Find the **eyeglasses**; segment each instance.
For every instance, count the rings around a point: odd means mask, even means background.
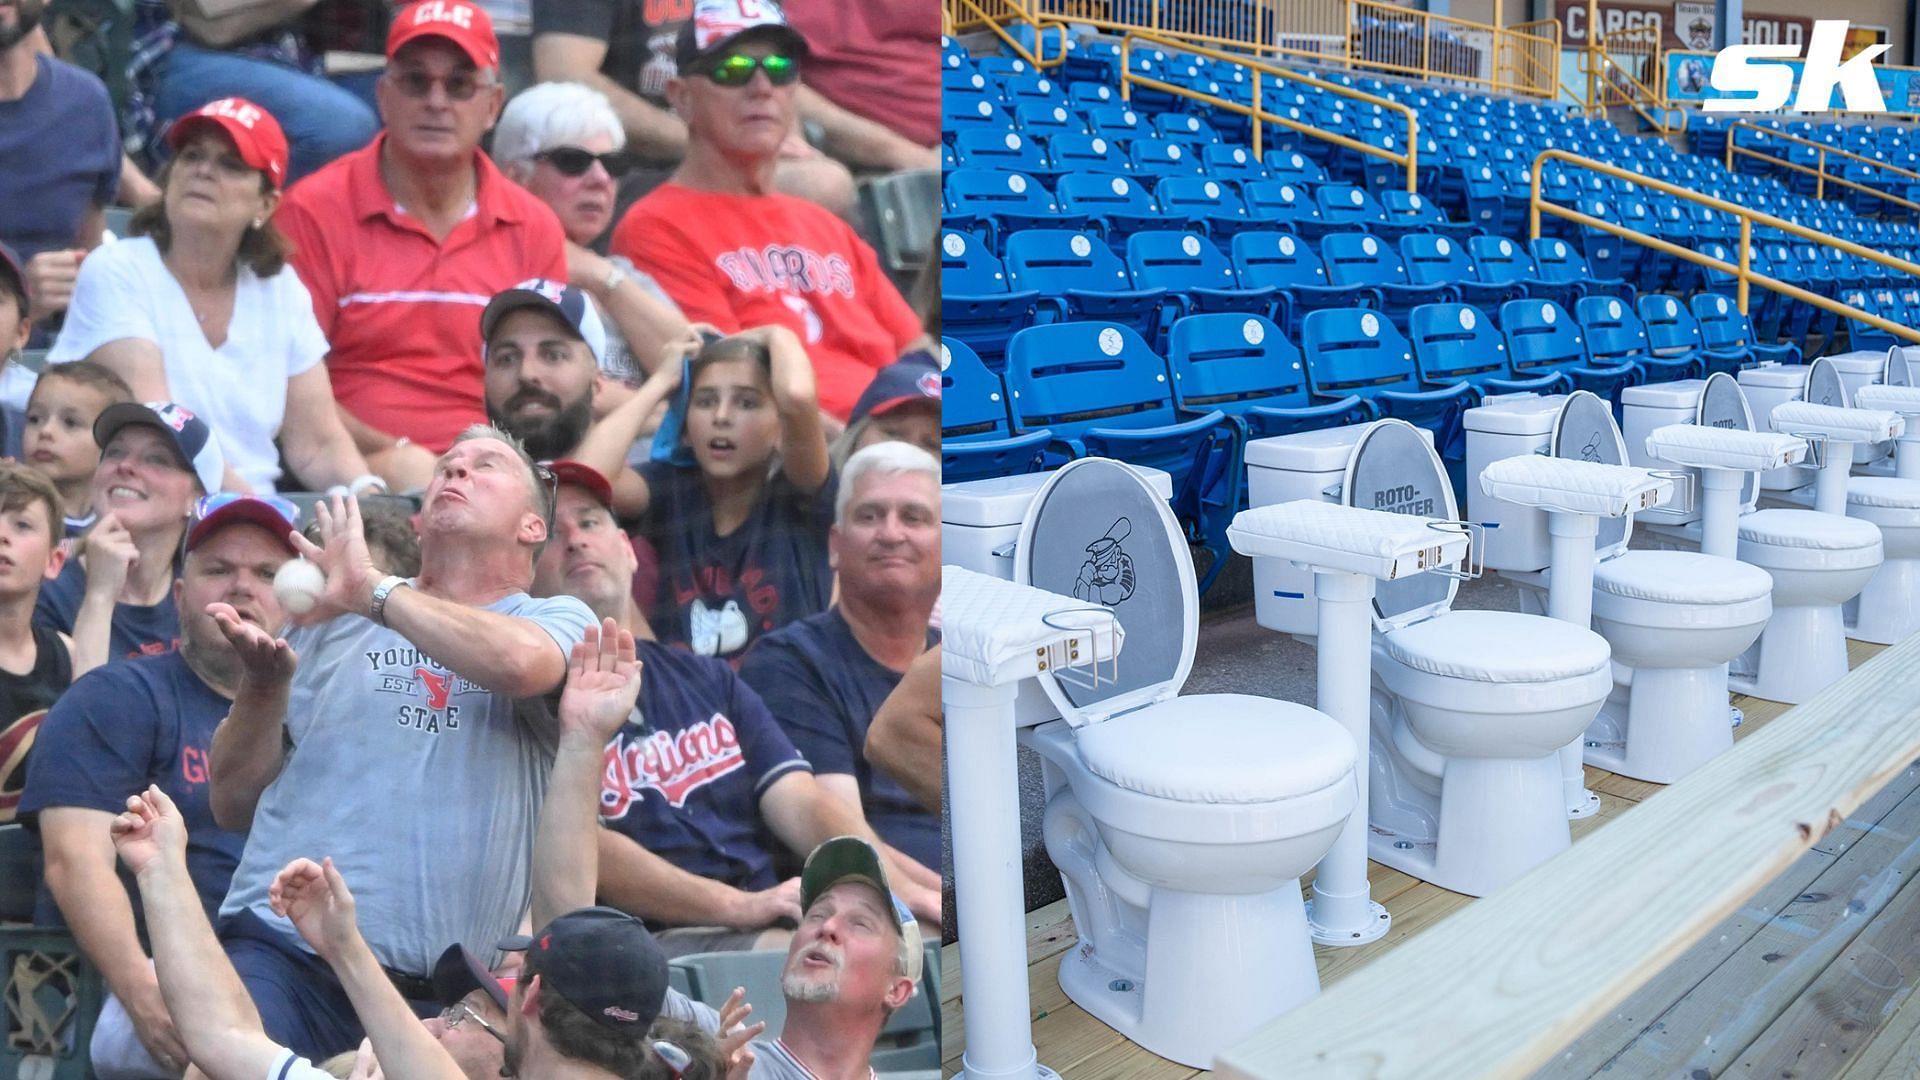
[[[440,1016],[447,1030],[453,1030],[469,1019],[479,1025],[481,1029],[504,1045],[507,1039],[500,1032],[488,1023],[462,1000],[447,1008]]]
[[[443,87],[449,99],[457,101],[470,101],[480,90],[495,85],[491,79],[483,79],[472,73],[459,72],[443,78],[418,71],[403,71],[387,75],[406,96],[417,99],[428,98],[436,84]]]
[[[724,56],[706,66],[702,74],[716,84],[730,87],[743,86],[750,82],[756,70],[764,70],[770,83],[778,87],[794,83],[800,77],[800,65],[798,59],[778,54],[760,57],[737,53]]]
[[[533,474],[537,482],[544,486],[546,497],[545,522],[550,532],[552,528],[554,515],[557,507],[558,476],[546,462],[536,462],[533,467]]]
[[[570,178],[583,176],[588,172],[597,160],[611,177],[617,178],[627,173],[631,165],[631,159],[622,152],[595,154],[577,147],[561,146],[536,153],[534,159],[548,162],[562,175]]]
[[[193,522],[203,521],[216,512],[238,501],[247,500],[264,504],[271,508],[291,527],[298,527],[301,514],[299,507],[292,502],[276,495],[261,495],[222,491],[198,499],[193,508]]]
[[[691,1069],[693,1063],[691,1055],[684,1049],[674,1043],[662,1040],[651,1042],[651,1048],[676,1079],[682,1077]]]

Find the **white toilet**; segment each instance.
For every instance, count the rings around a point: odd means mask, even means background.
[[[1761,633],[1771,613],[1772,580],[1765,572],[1732,559],[1692,552],[1628,550],[1635,516],[1599,518],[1593,544],[1591,625],[1606,638],[1613,652],[1615,689],[1584,736],[1584,760],[1600,768],[1656,783],[1671,783],[1732,745],[1727,681],[1729,661],[1746,650]],[[1523,401],[1500,400],[1467,413],[1468,456],[1483,472],[1489,462],[1528,453],[1617,465],[1630,464],[1628,448],[1605,402],[1588,393]],[[1475,521],[1498,522],[1499,544],[1489,539],[1487,564],[1532,592],[1546,588],[1551,561],[1547,512],[1493,497],[1471,484],[1470,513]],[[1667,464],[1630,462],[1648,468],[1671,469]]]
[[[1165,500],[1128,467],[1106,459],[1082,459],[1051,474],[1026,510],[1013,557],[1014,580],[1111,609],[1126,631],[1126,654],[1096,683],[1077,676],[1039,676],[1060,717],[1021,734],[1044,761],[1049,800],[1043,825],[1047,852],[1061,872],[1080,943],[1061,959],[1060,984],[1075,1003],[1146,1049],[1184,1065],[1208,1069],[1222,1050],[1319,991],[1299,880],[1322,856],[1357,805],[1353,741],[1335,721],[1305,705],[1242,694],[1177,696],[1194,660],[1199,602],[1189,548]]]
[[[1379,583],[1375,593],[1370,772],[1370,850],[1373,860],[1454,891],[1485,896],[1571,844],[1557,753],[1589,725],[1612,687],[1608,647],[1597,633],[1559,620],[1511,612],[1450,610],[1460,576],[1431,572]],[[1351,506],[1457,522],[1457,507],[1446,473],[1425,432],[1402,421],[1388,420],[1341,430],[1350,447],[1339,470],[1325,468],[1334,433],[1323,431],[1257,441],[1277,445],[1247,455],[1268,463],[1253,504],[1330,497]],[[1256,581],[1271,582],[1275,604],[1255,606],[1261,624],[1297,634],[1311,634],[1296,610],[1298,576],[1255,560]],[[1299,455],[1283,453],[1287,440],[1299,440],[1306,449]],[[1308,468],[1289,472],[1288,461]]]

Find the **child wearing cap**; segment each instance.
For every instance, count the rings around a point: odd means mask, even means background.
[[[77,667],[75,642],[65,634],[32,622],[33,606],[44,583],[60,572],[67,556],[60,546],[60,498],[49,479],[19,463],[0,461],[0,551],[7,559],[0,567],[0,825],[14,820],[26,779],[26,760],[46,711],[74,680],[91,667]],[[92,653],[105,653],[106,620],[96,620],[79,631],[96,639]]]
[[[195,499],[217,489],[225,465],[209,426],[191,411],[170,402],[109,405],[97,418],[92,431],[102,459],[92,478],[92,506],[101,514],[57,576],[39,593],[34,622],[69,634],[86,615],[110,611],[109,660],[169,652],[177,647],[181,624],[172,591],[175,567]]]
[[[48,357],[50,365],[90,359],[122,376],[140,401],[176,400],[202,416],[217,433],[229,471],[215,487],[271,493],[281,480],[279,439],[302,484],[317,491],[334,485],[381,486],[354,445],[335,407],[324,359],[328,351],[305,286],[287,267],[290,245],[273,222],[287,168],[287,141],[273,115],[245,99],[226,97],[183,117],[170,128],[166,139],[177,154],[159,173],[163,199],[134,216],[131,238],[98,249],[83,264],[64,326]]]
[[[89,360],[49,367],[38,378],[26,404],[22,459],[52,480],[61,498],[65,537],[78,538],[98,520],[93,508],[92,481],[100,459],[100,448],[93,438],[94,422],[109,405],[134,402],[131,391],[118,374]]]
[[[833,582],[826,549],[836,490],[808,352],[791,330],[773,324],[726,337],[696,332],[671,346],[654,380],[684,366],[686,384],[662,428],[669,440],[679,431],[672,459],[648,461],[638,469],[641,517],[638,533],[658,554],[661,582],[649,620],[659,641],[735,663],[758,636],[828,607]],[[638,395],[590,430],[575,458],[605,472],[616,472],[652,407],[651,395]]]
[[[843,469],[847,459],[854,453],[879,441],[900,441],[915,445],[938,457],[940,450],[941,379],[937,362],[929,352],[917,349],[879,371],[856,403],[845,432],[833,442],[832,453],[835,470]]]

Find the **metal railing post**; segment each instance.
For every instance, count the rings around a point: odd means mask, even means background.
[[[1740,219],[1739,246],[1739,273],[1737,277],[1737,305],[1740,312],[1744,315],[1748,314],[1750,289],[1751,239],[1751,219],[1743,215]]]
[[[1257,163],[1263,160],[1262,141],[1262,117],[1264,113],[1264,105],[1261,82],[1263,74],[1258,68],[1253,71],[1252,88],[1252,101],[1253,109],[1251,121],[1251,138],[1253,155]]]
[[[1822,148],[1818,153],[1817,167],[1818,171],[1816,178],[1816,200],[1824,200],[1824,187],[1826,175],[1826,151]]]

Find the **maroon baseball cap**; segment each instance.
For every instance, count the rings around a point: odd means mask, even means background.
[[[500,66],[498,41],[489,16],[485,10],[465,0],[420,0],[401,9],[395,15],[389,31],[386,56],[391,61],[403,46],[424,37],[440,37],[452,42],[480,69],[497,70]]]
[[[210,126],[223,131],[233,142],[242,160],[249,166],[266,174],[275,190],[285,182],[289,156],[288,142],[279,123],[266,109],[243,98],[229,97],[214,101],[181,117],[169,128],[166,138],[169,146],[176,151],[197,131]]]
[[[212,535],[232,524],[252,524],[272,534],[292,555],[298,555],[289,535],[300,528],[300,512],[295,504],[278,496],[260,496],[229,492],[217,492],[196,501],[185,541],[185,550],[192,551]]]
[[[542,463],[553,473],[559,485],[574,484],[583,487],[604,507],[611,509],[613,496],[610,481],[597,470],[580,462],[562,459]]]

